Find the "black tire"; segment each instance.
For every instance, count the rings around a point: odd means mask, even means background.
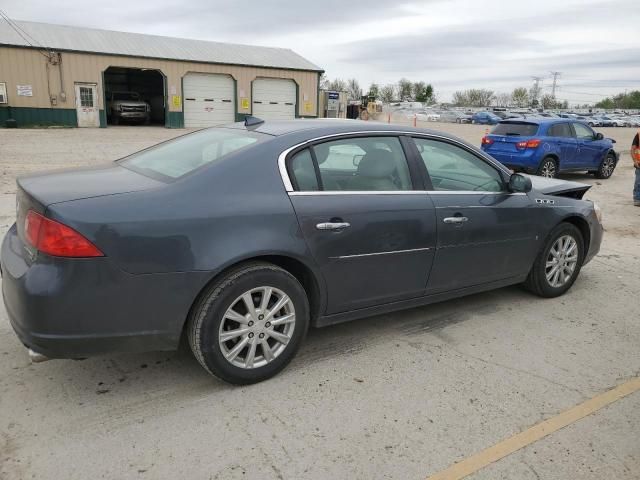
[[[272,264],[261,262],[254,262],[245,264],[233,269],[209,286],[199,300],[190,317],[187,332],[190,346],[196,358],[207,371],[222,380],[232,384],[250,384],[265,380],[277,374],[290,362],[297,352],[307,332],[309,324],[309,305],[305,290],[295,277],[285,270]],[[295,323],[291,337],[284,349],[272,360],[265,365],[253,368],[244,368],[234,365],[226,359],[218,341],[220,328],[226,312],[240,296],[252,289],[263,286],[273,287],[285,293],[292,300],[295,311]]]
[[[549,178],[553,178],[557,177],[558,173],[558,162],[552,157],[544,157],[540,163],[537,171],[537,175],[544,176]]]
[[[118,125],[120,124],[120,118],[118,116],[114,115],[112,118],[112,124],[117,126]]]
[[[609,152],[605,157],[600,164],[598,169],[595,173],[596,178],[602,179],[606,179],[610,178],[614,171],[616,166],[616,157],[614,153]]]
[[[148,126],[149,125],[151,124],[151,120],[150,116],[149,116],[145,118],[143,124]]]
[[[537,295],[542,297],[549,298],[560,296],[570,289],[578,276],[584,259],[585,251],[585,246],[583,237],[579,229],[575,225],[564,222],[554,228],[548,236],[543,248],[539,253],[535,260],[531,270],[524,284],[525,288]],[[552,248],[557,240],[565,236],[571,236],[575,241],[578,249],[577,262],[571,275],[563,285],[558,287],[552,286],[550,282],[547,278],[546,264]]]

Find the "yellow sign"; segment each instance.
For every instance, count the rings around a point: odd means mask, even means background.
[[[313,103],[311,102],[305,102],[304,106],[306,114],[307,113],[311,113],[313,110]]]
[[[243,109],[247,109],[247,111],[250,107],[250,103],[249,98],[241,98],[241,108]]]
[[[177,95],[173,95],[172,98],[172,103],[174,107],[181,107],[181,96]]]

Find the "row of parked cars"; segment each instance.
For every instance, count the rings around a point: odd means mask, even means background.
[[[602,114],[582,115],[574,113],[564,112],[557,113],[547,112],[513,111],[491,111],[465,112],[457,110],[446,110],[402,108],[394,111],[392,115],[398,115],[423,121],[445,122],[452,123],[469,123],[487,125],[497,125],[501,120],[517,118],[523,119],[530,118],[564,118],[583,122],[592,127],[640,127],[640,115],[612,114]]]

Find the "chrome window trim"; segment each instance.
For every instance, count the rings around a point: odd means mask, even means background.
[[[316,137],[312,138],[288,148],[279,154],[278,161],[278,167],[286,191],[292,193],[299,194],[306,193],[325,194],[334,192],[295,192],[286,168],[286,162],[288,154],[292,151],[320,140],[331,139],[356,135],[380,134],[382,137],[385,134],[414,136],[429,139],[437,139],[446,141],[461,147],[466,150],[469,151],[469,146],[462,142],[446,136],[420,132],[415,132],[403,130],[364,130],[362,131],[356,131],[344,132]],[[511,175],[510,171],[487,154],[482,151],[474,151],[470,153],[481,157],[491,165],[506,174]],[[433,190],[428,193],[454,193],[454,191],[437,191]],[[394,191],[394,193],[420,192],[418,191]],[[493,194],[505,192],[476,192],[474,191],[470,193],[491,193]],[[371,192],[367,191],[367,194],[382,192]],[[383,193],[388,195],[388,192]]]
[[[351,191],[346,190],[342,191],[291,191],[287,192],[289,196],[315,196],[348,195],[507,195],[511,196],[526,195],[526,193],[520,192],[505,192],[483,191],[454,191],[434,190],[430,191],[424,190],[408,190],[386,191]]]
[[[330,257],[328,258],[335,259],[348,259],[353,258],[374,256],[394,254],[415,252],[424,251],[428,251],[432,249],[431,247],[424,247],[420,248],[410,249],[391,251],[379,252],[360,254],[347,255]]]

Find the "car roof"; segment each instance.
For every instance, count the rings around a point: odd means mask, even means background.
[[[532,117],[520,118],[512,118],[506,119],[499,123],[528,123],[540,125],[546,125],[558,123],[566,123],[572,121],[572,119],[565,118],[549,117],[540,117],[530,116]]]
[[[229,128],[247,130],[274,136],[279,136],[293,133],[304,132],[308,132],[312,136],[317,133],[322,135],[335,133],[358,132],[362,131],[371,132],[383,132],[387,131],[394,132],[400,131],[405,132],[428,133],[453,139],[457,137],[440,131],[410,127],[408,126],[356,120],[344,119],[296,119],[294,120],[266,120],[262,123],[252,126],[247,127],[243,122],[239,122],[222,126],[224,128]]]

